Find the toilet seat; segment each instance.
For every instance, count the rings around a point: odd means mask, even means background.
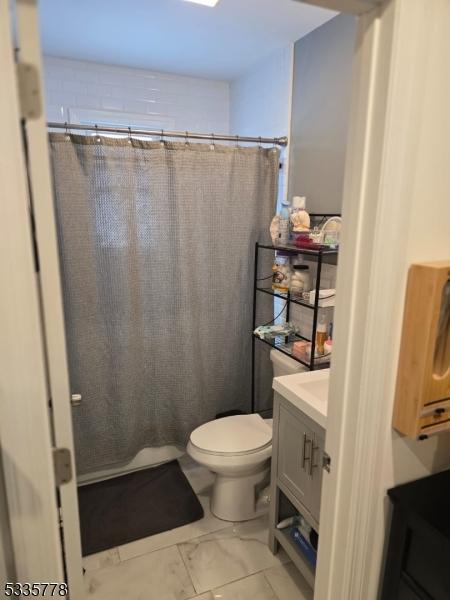
[[[193,447],[199,452],[206,455],[217,456],[227,456],[231,457],[236,456],[245,456],[254,454],[258,453],[267,448],[271,447],[272,443],[271,441],[265,445],[255,449],[242,452],[225,452],[213,451],[207,450],[200,448],[191,442],[190,442],[192,447]]]
[[[206,455],[227,456],[245,456],[261,452],[272,445],[272,429],[258,413],[248,415],[236,415],[211,421],[195,429],[190,435],[190,444],[199,452]]]

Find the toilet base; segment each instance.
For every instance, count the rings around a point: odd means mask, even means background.
[[[216,478],[213,487],[211,501],[211,512],[217,517],[222,520],[236,522],[254,519],[266,511],[257,508],[258,493],[263,489],[268,482],[269,476],[269,467],[265,465],[258,472],[237,477],[216,473]]]

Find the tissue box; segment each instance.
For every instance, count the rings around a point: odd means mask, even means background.
[[[319,291],[319,307],[323,308],[328,307],[333,307],[335,304],[335,289],[325,289]],[[309,294],[309,303],[314,306],[316,293],[313,289]]]

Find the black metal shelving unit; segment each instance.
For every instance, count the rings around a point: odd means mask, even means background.
[[[251,411],[255,413],[255,353],[257,340],[278,350],[311,370],[321,369],[329,367],[330,362],[315,358],[316,335],[319,310],[319,292],[321,288],[321,276],[323,263],[329,257],[337,257],[338,250],[325,248],[313,249],[299,248],[295,246],[282,246],[268,245],[256,243],[254,257],[253,313],[252,334],[252,364]],[[289,292],[284,294],[275,292],[259,285],[258,270],[259,255],[261,250],[278,251],[286,251],[294,255],[303,255],[317,260],[317,269],[315,287],[315,298],[313,304],[295,298],[291,298]],[[290,304],[296,304],[313,311],[312,335],[310,339],[298,334],[293,335],[294,339],[282,338],[275,338],[271,340],[266,340],[256,336],[253,332],[257,326],[256,319],[256,313],[258,293],[268,294],[273,297],[282,299],[286,301],[286,320],[290,321]],[[296,339],[311,342],[311,357],[309,362],[292,355],[292,347]],[[329,217],[338,215],[310,215],[317,217]]]

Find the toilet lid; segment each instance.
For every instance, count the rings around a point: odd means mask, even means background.
[[[250,415],[240,415],[221,418],[207,423],[197,428],[191,433],[190,440],[192,444],[201,450],[213,453],[250,453],[272,443],[272,428],[257,414]]]

